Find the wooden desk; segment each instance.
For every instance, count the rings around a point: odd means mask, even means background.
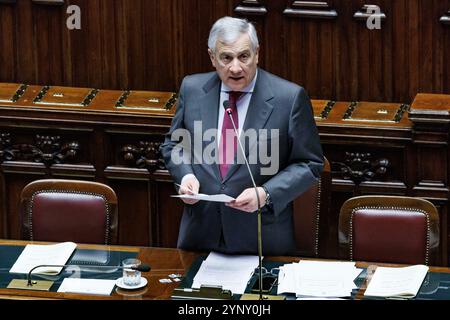
[[[185,274],[194,260],[200,254],[173,249],[152,248],[119,246],[85,245],[80,244],[77,248],[84,249],[137,252],[138,254],[137,258],[146,264],[150,265],[152,269],[149,273],[143,273],[142,276],[146,277],[148,281],[148,285],[141,290],[133,291],[127,291],[116,287],[111,296],[98,296],[51,292],[44,292],[24,290],[0,289],[0,299],[74,299],[89,300],[93,299],[100,300],[164,300],[169,299],[173,290],[179,284],[163,284],[159,282],[160,279],[167,278],[169,274]],[[23,246],[30,242],[19,241],[0,240],[0,245],[12,245]],[[40,244],[36,241],[35,244]]]
[[[167,278],[169,274],[186,274],[194,260],[201,254],[174,249],[118,246],[86,245],[77,245],[81,249],[90,249],[118,251],[138,252],[138,257],[143,263],[148,264],[152,267],[151,271],[142,275],[148,279],[148,285],[141,290],[133,291],[125,291],[119,288],[114,288],[112,296],[98,296],[51,292],[45,292],[22,290],[0,289],[0,299],[15,299],[19,300],[38,299],[49,299],[53,300],[57,299],[92,300],[169,300],[173,290],[179,285],[175,283],[171,284],[163,284],[159,282],[160,279]],[[265,259],[276,262],[287,262],[285,263],[297,262],[301,260],[321,260],[319,259],[307,259],[296,257],[268,257]],[[0,245],[25,246],[28,242],[20,241],[0,240]],[[438,267],[430,267],[430,272],[450,273],[450,268]],[[358,299],[362,298],[367,284],[363,284],[356,297]],[[373,264],[366,262],[356,262],[358,268],[366,268]],[[401,266],[392,264],[376,264],[380,266]]]

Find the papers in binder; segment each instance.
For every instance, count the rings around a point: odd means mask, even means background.
[[[12,273],[28,274],[30,270],[39,265],[64,265],[68,260],[76,248],[76,244],[72,242],[66,242],[64,243],[49,245],[27,245],[9,272]],[[61,267],[42,267],[33,271],[33,274],[46,274],[55,275],[60,273],[62,269]]]
[[[409,299],[414,298],[417,294],[425,278],[429,268],[423,265],[416,265],[414,266],[398,268],[378,267],[375,272],[365,292],[365,296]]]

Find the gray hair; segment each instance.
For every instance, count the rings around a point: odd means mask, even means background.
[[[259,46],[259,42],[256,30],[253,24],[247,20],[243,19],[228,17],[223,17],[216,22],[211,29],[208,42],[208,46],[211,51],[214,52],[218,41],[222,42],[226,44],[230,44],[236,41],[241,35],[246,33],[249,35],[252,46],[253,51],[255,52]]]

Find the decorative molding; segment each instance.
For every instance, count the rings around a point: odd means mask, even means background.
[[[44,5],[62,5],[64,4],[64,0],[32,0],[33,3]]]
[[[124,104],[125,102],[128,98],[131,93],[131,91],[129,90],[127,90],[123,92],[116,103],[115,107],[118,108],[124,108],[125,106]]]
[[[161,143],[157,142],[139,141],[138,146],[132,145],[127,145],[121,148],[120,152],[126,164],[130,167],[135,167],[143,169],[147,169],[149,172],[153,172],[157,170],[166,170],[165,165],[161,154],[159,150]]]
[[[25,84],[21,84],[19,88],[16,92],[12,98],[12,102],[14,103],[18,101],[23,95],[27,89],[28,87],[29,86]]]
[[[354,119],[352,118],[355,111],[359,106],[359,102],[353,101],[349,106],[343,117],[343,120],[354,121],[374,122],[376,120],[366,119]],[[383,120],[383,122],[390,122],[397,123],[401,122],[402,118],[403,118],[404,114],[410,110],[411,106],[407,104],[401,104],[396,113],[392,119]],[[377,113],[383,113],[388,114],[388,110],[383,109],[379,109]]]
[[[329,101],[324,109],[321,113],[321,114],[320,118],[324,120],[327,119],[330,113],[334,107],[336,103],[336,101]]]
[[[115,108],[121,109],[138,110],[150,110],[155,109],[155,107],[151,106],[144,106],[146,105],[136,107],[136,106],[131,107],[126,105],[126,101],[130,96],[132,92],[133,91],[127,90],[122,93],[122,94],[117,101],[115,105]],[[164,105],[164,109],[156,109],[161,110],[170,111],[177,102],[178,100],[178,94],[174,93],[172,95],[167,101]],[[149,101],[154,100],[153,102],[159,103],[161,99],[157,98],[150,98]]]
[[[97,95],[100,91],[97,89],[93,89],[89,92],[81,103],[76,103],[54,102],[48,102],[42,101],[47,94],[48,92],[51,88],[51,86],[44,86],[39,93],[34,99],[33,102],[34,104],[45,105],[59,105],[63,106],[82,107],[87,107]],[[53,92],[53,97],[63,98],[65,94],[62,92],[55,92],[54,94]]]
[[[440,22],[445,25],[450,25],[450,10],[440,18]]]
[[[41,91],[38,94],[33,101],[33,103],[40,103],[43,98],[46,94],[50,88],[51,87],[47,85],[47,86],[42,87]]]
[[[345,159],[344,163],[338,162],[333,162],[332,165],[342,174],[344,179],[351,180],[358,186],[365,181],[373,181],[376,177],[385,175],[390,164],[389,160],[385,158],[374,160],[371,153],[345,152]]]
[[[62,143],[60,136],[36,135],[35,139],[36,141],[35,145],[23,144],[12,145],[11,133],[0,133],[0,163],[7,161],[26,161],[38,163],[43,163],[47,168],[54,164],[63,164],[75,160],[81,147],[77,141]]]
[[[29,86],[25,84],[21,84],[18,88],[14,94],[10,99],[5,99],[7,100],[0,99],[0,102],[7,103],[14,103],[18,101],[23,95],[27,89],[28,87]]]
[[[379,11],[379,6],[367,4],[365,4],[361,9],[361,10],[356,12],[353,17],[357,20],[365,21],[369,18],[371,17],[375,17],[381,19],[381,21],[384,21],[387,17],[385,13],[383,12],[375,13],[378,9]]]
[[[99,90],[97,89],[93,89],[85,98],[81,104],[85,107],[88,106],[97,95],[99,92]]]
[[[351,120],[352,116],[354,112],[358,106],[359,102],[354,101],[354,102],[351,103],[343,117],[344,120]]]
[[[329,6],[328,2],[318,1],[320,2],[314,1],[294,1],[291,5],[291,7],[286,8],[283,13],[284,15],[292,17],[303,18],[328,19],[335,19],[338,17],[338,13],[333,9]]]
[[[36,144],[37,148],[33,148],[33,157],[35,162],[43,162],[46,166],[50,166],[53,164],[61,164],[75,159],[80,148],[79,142],[74,141],[72,142],[61,144],[61,136],[36,135]]]
[[[165,105],[165,110],[170,111],[177,102],[178,100],[178,94],[174,93],[170,99],[169,99]]]
[[[11,137],[10,133],[0,133],[0,163],[2,163],[5,161],[12,161],[14,158],[14,154],[12,150],[11,141]]]
[[[398,109],[396,114],[394,118],[394,122],[399,123],[402,119],[405,113],[409,111],[411,106],[407,104],[402,104],[399,109]]]
[[[260,1],[256,0],[243,0],[241,4],[237,6],[234,10],[235,13],[246,15],[254,15],[261,16],[266,15],[268,11],[264,5],[260,4]]]

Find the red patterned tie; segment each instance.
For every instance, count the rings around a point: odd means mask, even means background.
[[[225,111],[222,128],[220,145],[219,150],[219,167],[222,179],[225,177],[231,164],[233,164],[235,155],[237,150],[237,138],[234,131],[232,122],[227,112]],[[229,94],[229,108],[231,108],[233,112],[232,115],[235,125],[238,130],[239,127],[238,113],[237,110],[236,103],[241,96],[242,92],[231,91]]]

